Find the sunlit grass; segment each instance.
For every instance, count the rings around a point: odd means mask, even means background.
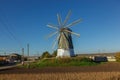
[[[57,58],[47,59],[43,59],[33,63],[30,63],[29,68],[34,68],[47,67],[51,67],[64,66],[91,66],[99,64],[92,61],[92,60],[88,58],[82,58],[84,57],[80,58],[82,57],[78,58],[59,58],[55,59]],[[21,67],[27,68],[29,66],[27,64]]]
[[[40,73],[36,74],[32,73],[26,74],[28,73],[22,74],[0,74],[0,80],[120,80],[120,72],[85,72],[87,73],[81,72],[76,73],[78,72],[69,73],[71,72],[68,73],[64,72],[66,73],[61,73],[57,72],[59,73]]]

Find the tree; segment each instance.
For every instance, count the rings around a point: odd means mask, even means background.
[[[45,52],[43,52],[42,57],[43,58],[50,58],[51,56],[49,52],[47,51]]]
[[[55,50],[52,54],[53,57],[56,57],[57,55],[57,50]]]
[[[119,61],[120,63],[120,52],[117,52],[115,55],[116,61]]]

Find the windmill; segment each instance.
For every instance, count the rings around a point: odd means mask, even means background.
[[[80,19],[79,19],[69,24],[67,24],[68,21],[70,17],[71,13],[71,11],[69,11],[64,21],[65,22],[62,22],[61,17],[58,13],[57,15],[58,23],[58,25],[48,24],[47,26],[56,30],[56,31],[48,35],[50,36],[47,37],[52,37],[52,36],[57,34],[57,36],[53,45],[53,49],[58,42],[57,56],[58,57],[70,57],[75,56],[74,51],[74,49],[72,39],[71,33],[72,34],[79,37],[81,35],[74,32],[70,29],[70,27],[80,22],[82,20]]]

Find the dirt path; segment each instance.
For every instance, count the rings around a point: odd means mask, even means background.
[[[8,65],[0,67],[0,71],[5,70],[11,69],[16,67],[22,64],[15,64],[13,65]]]
[[[116,62],[109,62],[105,64],[101,64],[96,66],[87,66],[73,67],[53,67],[39,68],[28,69],[22,68],[14,68],[0,71],[0,74],[7,74],[5,73],[10,74],[16,74],[31,73],[36,73],[34,74],[39,73],[55,73],[60,72],[58,73],[71,72],[120,72],[120,63]]]

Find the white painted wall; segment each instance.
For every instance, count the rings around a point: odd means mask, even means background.
[[[57,52],[57,57],[70,57],[75,56],[74,51],[73,49],[67,49],[69,50],[62,49],[58,49]]]

